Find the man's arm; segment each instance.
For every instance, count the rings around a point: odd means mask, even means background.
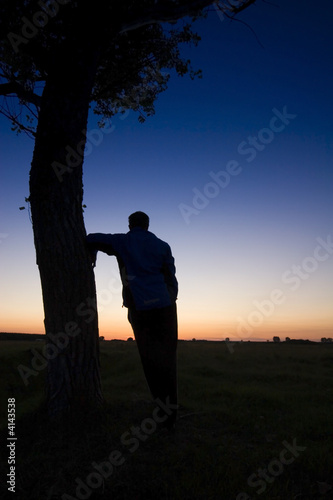
[[[175,275],[176,274],[176,270],[173,257],[169,246],[163,266],[162,271],[164,278],[165,282],[167,286],[170,297],[173,302],[177,301],[178,289],[178,282]]]
[[[96,264],[97,252],[101,251],[109,255],[115,255],[115,251],[113,247],[111,242],[112,238],[112,234],[96,233],[91,233],[87,235],[86,240],[90,253],[92,264],[94,268]]]

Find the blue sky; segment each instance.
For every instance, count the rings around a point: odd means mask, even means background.
[[[184,49],[184,55],[190,57],[194,67],[203,70],[203,79],[171,78],[168,90],[160,96],[156,104],[156,114],[141,125],[134,113],[114,117],[112,133],[96,133],[96,117],[90,116],[88,130],[96,144],[90,144],[84,166],[85,220],[87,232],[126,232],[128,214],[141,209],[150,215],[150,230],[171,245],[175,257],[180,290],[178,304],[180,338],[200,338],[271,339],[273,335],[307,338],[333,337],[332,297],[333,257],[329,247],[333,237],[332,218],[332,90],[333,6],[315,10],[313,2],[291,2],[275,0],[274,5],[261,2],[243,12],[239,18],[250,26],[219,17],[213,8],[207,19],[197,22],[197,30],[203,39],[197,47]],[[43,332],[43,314],[38,270],[35,264],[32,230],[27,211],[19,211],[28,193],[28,177],[34,142],[23,135],[17,138],[4,118],[0,117],[1,143],[1,208],[0,245],[2,273],[1,302],[3,320],[0,331]],[[100,333],[108,338],[127,338],[131,333],[121,301],[120,285],[115,259],[100,254],[95,272],[99,299]],[[226,187],[218,184],[214,175],[223,180],[228,170],[233,172]]]

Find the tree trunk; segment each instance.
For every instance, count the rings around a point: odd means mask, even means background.
[[[58,55],[47,78],[42,98],[42,102],[30,175],[30,197],[35,246],[42,287],[45,317],[46,344],[45,353],[47,360],[46,390],[48,411],[51,416],[58,415],[65,410],[88,404],[96,405],[102,402],[99,355],[99,341],[95,283],[94,276],[85,242],[85,231],[82,206],[83,196],[82,169],[89,105],[97,64],[97,51],[87,41],[82,43],[74,39]]]

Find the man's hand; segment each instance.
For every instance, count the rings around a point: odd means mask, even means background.
[[[99,251],[90,249],[89,248],[90,258],[92,265],[93,268],[96,267],[97,253]]]

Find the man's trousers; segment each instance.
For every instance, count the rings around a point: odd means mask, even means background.
[[[177,405],[177,342],[178,338],[177,315],[176,303],[167,307],[141,311],[130,308],[128,312],[128,319],[131,324],[137,344],[143,368],[148,385],[154,399],[158,399],[167,404]],[[173,410],[167,421],[167,425],[171,427],[174,425],[178,411]]]

